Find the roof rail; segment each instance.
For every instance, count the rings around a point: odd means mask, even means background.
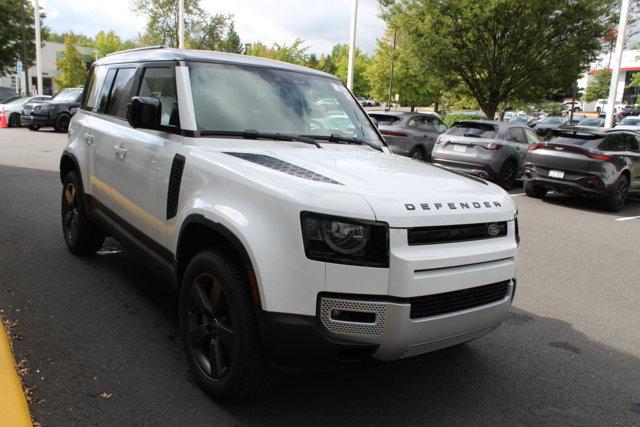
[[[110,53],[104,56],[110,56],[118,54],[132,52],[148,50],[157,49],[161,49],[168,48],[168,46],[164,45],[153,45],[155,46],[151,46],[136,48],[128,49]]]

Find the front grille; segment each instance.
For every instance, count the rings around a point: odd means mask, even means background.
[[[488,285],[432,295],[409,298],[411,305],[410,317],[413,319],[436,316],[469,309],[500,301],[506,297],[508,293],[510,281],[505,281]]]
[[[507,235],[508,228],[507,222],[501,222],[472,224],[443,226],[409,228],[408,232],[408,243],[410,246],[449,243],[503,237]]]

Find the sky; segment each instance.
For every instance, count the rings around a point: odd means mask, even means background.
[[[201,0],[203,8],[212,14],[218,13],[233,14],[235,19],[236,27],[243,43],[261,41],[269,45],[273,43],[290,43],[297,38],[303,39],[310,53],[320,54],[329,52],[335,43],[348,43],[352,0]],[[70,30],[93,37],[100,30],[113,30],[124,38],[133,38],[144,29],[144,19],[135,15],[130,10],[130,0],[39,0],[47,15],[44,24],[56,32],[65,32]],[[384,31],[384,23],[377,17],[378,12],[377,0],[359,0],[357,45],[367,53],[374,53],[376,40]]]

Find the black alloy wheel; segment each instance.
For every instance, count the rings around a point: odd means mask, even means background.
[[[512,189],[514,184],[516,173],[516,164],[512,161],[507,161],[501,168],[498,180],[500,185],[505,189],[508,190]]]
[[[615,186],[610,196],[602,200],[604,209],[614,212],[619,212],[625,205],[628,192],[629,188],[629,180],[625,175],[621,175],[616,182]]]
[[[192,283],[188,308],[188,338],[191,349],[200,369],[208,375],[212,380],[220,380],[227,374],[232,366],[236,339],[228,300],[219,279],[215,277],[210,273],[206,272],[197,276]]]
[[[63,228],[65,239],[69,242],[73,242],[77,241],[79,227],[80,215],[77,206],[77,191],[74,182],[68,182],[64,188],[62,204]]]
[[[66,132],[68,129],[69,124],[70,120],[70,116],[67,114],[62,114],[57,117],[54,128],[54,130],[61,133]]]
[[[425,157],[425,153],[423,149],[420,147],[415,147],[417,148],[413,148],[409,154],[410,157],[417,160],[424,161]]]
[[[20,115],[16,113],[12,114],[11,115],[9,118],[8,126],[11,127],[20,127]]]
[[[62,224],[64,239],[69,249],[73,254],[82,255],[94,253],[101,248],[105,238],[104,232],[87,217],[83,200],[83,193],[80,179],[76,171],[72,171],[64,178],[61,205]]]

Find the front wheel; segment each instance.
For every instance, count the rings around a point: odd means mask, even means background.
[[[65,241],[70,251],[77,255],[82,255],[94,253],[101,248],[105,238],[105,236],[101,229],[91,222],[87,215],[84,204],[83,195],[78,174],[74,170],[65,177],[63,185],[61,208],[62,225]]]
[[[57,118],[54,125],[54,129],[55,131],[60,133],[67,132],[70,120],[70,116],[67,114],[60,114]]]
[[[247,282],[241,270],[226,256],[210,250],[206,250],[196,255],[188,265],[181,284],[179,303],[179,313],[181,336],[188,361],[199,385],[207,392],[219,398],[242,399],[267,390],[275,384],[278,375],[263,355]]]
[[[613,189],[612,193],[601,201],[602,207],[606,210],[613,212],[619,212],[624,207],[626,200],[629,188],[629,180],[625,175],[621,175],[616,182]]]
[[[424,161],[426,156],[425,153],[424,149],[420,147],[415,147],[410,151],[409,156],[412,158],[417,160]]]

